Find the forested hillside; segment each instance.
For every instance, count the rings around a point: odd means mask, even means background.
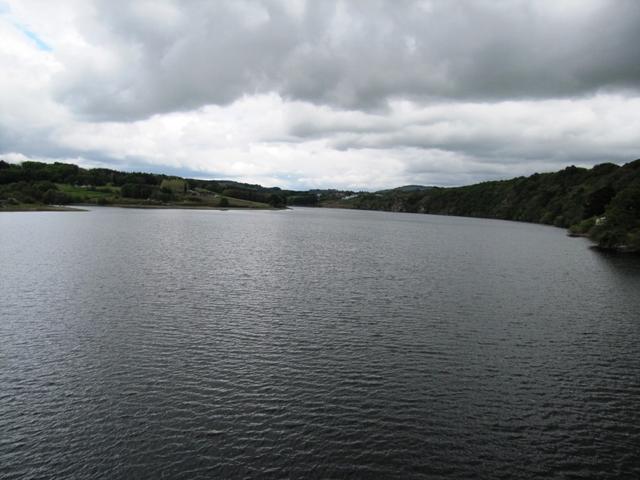
[[[640,159],[620,167],[611,163],[604,163],[589,169],[572,166],[558,172],[538,174],[501,181],[493,181],[455,188],[434,188],[416,191],[407,191],[400,189],[375,193],[365,193],[339,202],[333,206],[364,209],[480,217],[541,223],[570,228],[572,233],[589,236],[602,247],[623,250],[640,250]]]

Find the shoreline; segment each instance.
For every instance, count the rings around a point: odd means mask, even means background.
[[[133,208],[136,209],[174,209],[197,210],[218,210],[222,211],[227,210],[284,210],[287,208],[247,207],[220,207],[210,206],[188,205],[156,205],[134,204],[114,204],[110,205],[90,205],[97,207]]]
[[[87,210],[74,205],[75,206],[66,206],[44,205],[25,205],[6,206],[0,207],[0,212],[85,212],[89,210]]]
[[[640,250],[624,245],[617,245],[613,247],[606,247],[599,244],[586,233],[580,233],[572,232],[570,228],[544,223],[521,220],[497,218],[493,217],[485,217],[462,215],[452,215],[444,213],[412,212],[377,209],[368,209],[342,205],[332,205],[320,205],[307,208],[319,208],[338,209],[362,211],[369,211],[393,213],[403,213],[419,215],[428,215],[477,219],[493,220],[528,224],[565,230],[567,238],[583,238],[592,243],[587,248],[606,253],[626,255],[640,255]]]
[[[269,207],[237,207],[223,207],[192,205],[173,205],[169,204],[163,205],[131,204],[119,204],[101,205],[81,203],[82,204],[71,204],[67,206],[57,205],[24,204],[0,207],[0,212],[85,212],[89,210],[82,207],[100,208],[106,207],[115,208],[144,209],[169,209],[192,210],[215,210],[219,211],[234,210],[253,210],[270,211],[287,210],[288,207],[281,208]]]

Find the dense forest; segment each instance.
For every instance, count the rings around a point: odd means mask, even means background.
[[[640,251],[640,159],[622,166],[605,162],[590,169],[572,166],[555,173],[537,173],[530,176],[452,188],[428,187],[413,185],[373,193],[332,190],[293,191],[223,180],[202,180],[148,173],[124,172],[101,168],[85,169],[73,164],[59,163],[49,164],[31,161],[15,164],[0,160],[0,210],[28,209],[42,205],[91,204],[99,205],[196,207],[281,208],[289,205],[321,206],[479,217],[542,223],[570,229],[571,234],[588,236],[602,248],[625,251]]]
[[[621,166],[606,162],[589,169],[570,166],[559,172],[537,174],[501,181],[491,181],[457,188],[409,188],[405,187],[381,192],[359,194],[331,205],[350,208],[465,216],[533,222],[568,228],[572,234],[587,236],[604,248],[631,251],[640,251],[640,159]]]

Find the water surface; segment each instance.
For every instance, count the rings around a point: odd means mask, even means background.
[[[564,230],[532,224],[424,215],[315,209],[280,211],[202,211],[99,208],[86,213],[5,213],[0,216],[0,478],[605,478],[639,478],[640,426],[640,261],[634,257],[601,254],[588,248],[587,240],[566,238]]]

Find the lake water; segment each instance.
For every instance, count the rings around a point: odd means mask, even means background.
[[[5,478],[524,478],[640,478],[640,260],[636,257],[608,255],[589,249],[587,240],[567,238],[563,230],[531,224],[411,214],[317,209],[278,211],[224,211],[150,210],[103,208],[84,213],[2,213],[0,217],[0,477]]]

